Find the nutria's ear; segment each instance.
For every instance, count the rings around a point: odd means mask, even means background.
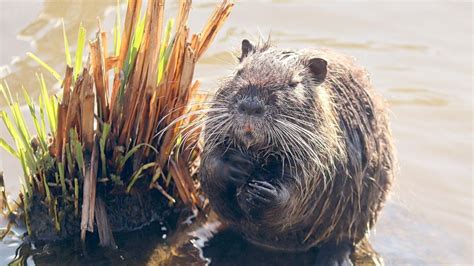
[[[325,78],[327,73],[327,63],[324,59],[318,58],[311,58],[308,62],[308,67],[316,81],[320,82],[324,81]]]
[[[242,60],[250,54],[250,53],[255,51],[255,47],[254,46],[249,40],[245,39],[242,42],[241,51],[242,49],[240,58],[239,56],[239,61],[242,62]]]

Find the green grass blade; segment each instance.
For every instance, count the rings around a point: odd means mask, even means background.
[[[50,101],[52,105],[53,109],[53,113],[54,119],[56,122],[57,124],[58,120],[58,110],[60,102],[59,98],[55,95],[54,95],[50,97]],[[54,127],[57,128],[57,125]]]
[[[42,175],[41,179],[42,179],[45,190],[47,203],[52,204],[53,204],[52,197],[49,186],[47,182],[47,178],[43,175],[45,174],[40,174]]]
[[[63,31],[64,47],[65,51],[66,61],[67,65],[72,66],[72,61],[69,49],[69,45],[67,37],[65,28],[64,19],[61,19]]]
[[[43,150],[47,150],[47,141],[46,139],[47,135],[44,128],[41,126],[38,120],[36,113],[36,107],[30,97],[26,90],[23,87],[23,90],[24,98],[29,108],[30,114],[33,119],[33,122],[35,126],[40,144]]]
[[[144,165],[137,170],[132,176],[131,180],[128,185],[126,191],[128,194],[135,183],[141,176],[142,172],[156,165],[155,161]]]
[[[162,77],[166,70],[166,67],[168,63],[170,57],[174,47],[174,44],[176,40],[176,36],[174,36],[168,44],[165,50],[163,55],[160,59],[159,66],[159,70],[161,73],[159,78],[161,79],[157,80],[158,83],[158,85],[161,80]]]
[[[32,138],[29,132],[23,115],[20,108],[18,101],[13,103],[10,107],[11,111],[13,115],[13,120],[16,127],[15,131],[12,130],[12,126],[8,118],[5,113],[2,113],[2,117],[9,130],[14,138],[16,143],[19,150],[20,155],[23,155],[24,162],[23,167],[27,167],[30,169],[30,173],[35,171],[37,168],[37,161],[35,153],[31,145]]]
[[[123,167],[128,159],[140,149],[141,147],[146,146],[148,147],[157,153],[158,153],[157,149],[151,145],[146,143],[142,143],[135,146],[130,150],[127,153],[124,157],[120,159],[118,167],[118,169],[123,169]]]
[[[58,207],[57,199],[54,199],[53,204],[53,211],[55,222],[55,228],[57,232],[60,232],[61,228],[60,226],[60,222],[57,209]]]
[[[0,138],[0,147],[7,151],[8,152],[12,155],[17,158],[19,158],[19,157],[16,151],[2,138]]]
[[[70,138],[72,146],[74,156],[78,165],[79,171],[82,177],[84,177],[85,176],[83,170],[84,164],[84,160],[82,146],[78,138],[77,131],[76,133],[75,129],[70,129]]]
[[[111,174],[110,177],[113,183],[118,186],[123,186],[123,181],[121,179],[120,175]]]
[[[12,98],[10,90],[6,82],[5,83],[5,88],[1,83],[0,86],[0,91],[2,94],[8,105],[11,105],[13,102],[13,98]]]
[[[31,147],[29,140],[29,134],[24,132],[24,121],[22,120],[23,116],[19,112],[19,108],[17,103],[16,103],[10,107],[13,114],[16,127],[15,127],[5,111],[0,111],[0,115],[5,125],[11,136],[14,140],[16,144],[18,151],[17,153],[19,157],[23,156],[24,164],[22,164],[24,169],[22,170],[26,171],[29,169],[36,169],[36,161],[34,157],[34,153]]]
[[[157,86],[161,80],[162,77],[168,60],[169,58],[170,52],[169,50],[173,47],[169,45],[173,43],[168,43],[171,35],[171,31],[173,27],[174,23],[174,19],[170,19],[167,21],[167,25],[165,31],[163,40],[160,48],[159,59],[158,57],[159,63],[157,71]],[[166,54],[166,59],[165,57]]]
[[[160,177],[164,175],[164,174],[161,169],[160,167],[157,167],[156,171],[155,169],[155,174],[153,175],[152,180],[150,183],[150,189],[151,187]]]
[[[118,101],[120,106],[123,102],[123,100],[125,85],[125,81],[129,79],[129,76],[133,67],[135,63],[137,54],[142,41],[143,37],[145,22],[145,16],[140,18],[138,23],[135,29],[127,55],[126,60],[124,60],[123,71],[125,77],[121,84],[118,94]]]
[[[26,148],[26,149],[22,147],[21,149],[20,147],[19,153],[21,156],[23,161],[22,166],[24,169],[24,173],[26,174],[25,179],[31,183],[32,183],[32,179],[31,174],[37,171],[37,164],[36,159],[32,150],[31,147]]]
[[[5,111],[0,111],[0,118],[3,120],[4,124],[8,131],[11,137],[16,141],[20,141],[19,133],[17,131],[13,125],[13,124]],[[19,146],[20,143],[17,143],[17,146]]]
[[[126,79],[127,80],[134,63],[140,46],[142,41],[143,37],[145,22],[145,17],[147,16],[143,16],[139,21],[135,30],[132,40],[132,44],[129,49],[128,53],[127,58],[124,63],[125,64],[123,68]]]
[[[45,81],[43,75],[39,75],[38,79],[40,83],[40,89],[42,101],[45,111],[46,109],[46,114],[48,118],[51,131],[52,134],[55,135],[57,124],[56,118],[57,114],[55,112],[56,108],[57,109],[54,105],[55,103],[54,99],[50,98],[48,94]]]
[[[17,142],[17,146],[23,148],[24,153],[24,157],[28,166],[32,171],[37,168],[35,155],[30,143],[31,139],[32,139],[30,134],[27,129],[25,121],[20,109],[19,105],[16,101],[11,107],[11,109],[16,127],[18,133],[16,138]]]
[[[67,191],[65,181],[65,172],[64,163],[59,162],[57,163],[59,175],[61,187],[62,189],[62,195],[64,198],[65,201],[67,196]]]
[[[24,207],[25,213],[24,211],[25,218],[25,222],[27,230],[28,235],[32,235],[31,229],[31,225],[30,216],[29,211],[28,213],[30,202],[31,192],[25,184],[22,184],[22,191],[25,196],[23,198]]]
[[[18,125],[15,128],[5,111],[0,111],[0,115],[5,125],[11,136],[14,140],[16,144],[18,150],[16,153],[16,157],[20,159],[25,178],[31,173],[30,169],[33,171],[36,167],[33,151],[28,141],[23,134],[19,132]],[[7,146],[6,149],[10,149]],[[14,112],[14,109],[11,110]]]
[[[79,74],[81,73],[82,69],[82,59],[86,38],[86,30],[81,24],[79,28],[77,42],[77,46],[75,58],[75,64],[74,68],[73,73],[74,80],[76,80]]]
[[[62,79],[59,73],[57,72],[51,67],[43,61],[37,57],[37,56],[30,52],[26,52],[28,53],[26,54],[42,66],[55,77],[57,81],[62,82]]]
[[[60,178],[58,172],[56,172],[54,173],[55,181],[54,185],[56,185],[60,184]],[[59,169],[58,170],[59,172]]]
[[[24,141],[25,146],[29,146],[29,143],[31,139],[31,137],[26,125],[24,118],[19,105],[16,101],[11,107],[12,112],[15,124],[17,129]]]
[[[45,117],[44,106],[43,101],[41,95],[40,96],[38,100],[39,100],[40,122],[40,124],[42,131],[46,132],[46,121]]]
[[[74,202],[75,216],[78,216],[79,210],[79,185],[78,178],[74,178]]]
[[[32,186],[31,188],[32,183],[30,181],[30,172],[28,167],[27,166],[26,160],[24,154],[25,156],[23,149],[20,149],[18,153],[19,154],[20,162],[21,163],[24,175],[22,181],[23,184],[26,189],[27,193],[27,195],[32,195]]]
[[[106,149],[106,145],[107,139],[111,129],[111,125],[107,123],[105,123],[103,127],[103,130],[102,135],[99,141],[100,150],[100,154],[102,166],[102,176],[103,178],[107,177],[107,172]]]

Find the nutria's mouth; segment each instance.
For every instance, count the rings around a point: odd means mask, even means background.
[[[255,137],[253,133],[251,132],[245,132],[243,136],[243,138],[242,140],[247,149],[254,143],[255,139]]]
[[[254,130],[254,127],[252,123],[248,121],[246,121],[243,126],[243,130],[245,134],[246,135],[250,134],[251,135]]]
[[[258,132],[255,123],[251,119],[239,117],[233,122],[234,124],[232,130],[228,134],[230,135],[227,137],[236,140],[235,145],[243,147],[248,148],[256,143],[258,138]]]
[[[244,142],[248,142],[250,143],[254,141],[255,139],[255,137],[253,133],[249,131],[245,131],[247,132],[244,132],[244,136],[243,138]]]
[[[254,137],[253,133],[251,132],[245,132],[244,134],[244,138],[249,139],[253,139]]]

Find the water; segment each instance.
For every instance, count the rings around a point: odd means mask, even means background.
[[[371,237],[371,241],[387,265],[412,264],[472,264],[473,202],[472,165],[472,111],[473,104],[472,81],[472,3],[456,1],[452,2],[343,2],[276,0],[272,1],[238,1],[229,19],[206,55],[200,62],[195,77],[200,78],[204,90],[211,91],[216,88],[219,78],[229,73],[235,62],[231,53],[239,48],[241,39],[270,35],[277,46],[290,48],[327,47],[353,56],[368,69],[375,87],[390,103],[392,125],[400,168],[391,196]],[[91,35],[95,32],[97,15],[101,18],[105,29],[110,29],[114,19],[113,1],[76,1],[72,3],[53,1],[2,1],[0,3],[1,36],[0,47],[0,78],[7,80],[11,88],[17,90],[22,83],[31,94],[39,94],[34,72],[42,70],[24,55],[28,50],[33,52],[62,72],[64,61],[60,18],[64,16],[70,43],[75,40],[77,28],[81,20]],[[239,249],[247,254],[253,250],[232,234],[218,236],[203,253],[191,246],[178,262],[203,261],[203,258],[216,262],[239,262]],[[132,241],[134,249],[125,235],[121,250],[124,263],[155,261],[167,245],[161,241]],[[18,189],[17,177],[21,171],[19,165],[1,150],[0,155],[0,169],[4,170],[9,191]],[[194,31],[198,31],[213,8],[214,1],[195,1],[190,24]],[[11,260],[20,242],[16,237],[10,237],[0,244],[0,265]],[[142,251],[145,245],[157,245],[153,252],[141,252],[136,256],[129,250]],[[258,256],[248,255],[245,263],[259,263]],[[36,264],[59,262],[53,258],[36,260]],[[153,237],[160,238],[163,234],[158,230],[151,230]],[[6,129],[0,125],[0,136],[6,136]],[[63,253],[66,260],[70,253]]]

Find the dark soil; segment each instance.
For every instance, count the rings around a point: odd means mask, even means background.
[[[145,191],[133,191],[129,194],[122,193],[120,194],[102,193],[98,192],[98,196],[105,202],[108,219],[113,232],[124,232],[137,230],[155,221],[159,221],[166,220],[172,211],[172,209],[180,209],[179,206],[171,206],[166,198],[158,190],[147,190]],[[38,244],[47,243],[53,241],[63,240],[72,236],[78,236],[80,233],[80,212],[76,217],[72,204],[67,205],[59,211],[60,231],[56,231],[54,216],[51,215],[47,205],[40,197],[35,195],[29,206],[30,227],[31,231],[30,240]]]

